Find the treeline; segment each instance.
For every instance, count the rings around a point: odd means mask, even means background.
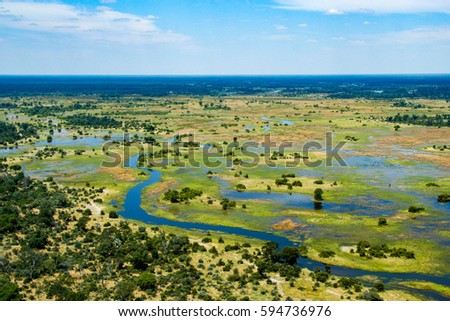
[[[402,115],[398,114],[394,116],[389,116],[385,118],[385,122],[397,123],[417,125],[425,126],[444,127],[450,127],[450,114],[444,114],[440,115],[440,114],[432,116],[422,115],[410,115],[404,114],[406,115]]]
[[[22,139],[33,137],[38,137],[37,128],[32,125],[28,123],[11,124],[5,123],[7,122],[0,121],[0,145],[4,145],[8,143],[13,144]]]
[[[418,104],[410,102],[406,102],[405,100],[401,100],[393,103],[393,107],[397,107],[408,108],[418,109],[427,108],[427,106],[422,104]]]
[[[70,125],[86,127],[97,128],[118,128],[122,127],[122,122],[110,117],[98,117],[93,115],[85,114],[78,114],[70,116],[65,118],[67,124]]]
[[[53,105],[49,106],[38,104],[32,107],[28,108],[22,108],[21,111],[26,114],[30,116],[53,116],[67,112],[73,111],[84,110],[92,110],[97,108],[96,105],[89,102],[84,104],[76,102],[71,105],[67,106],[61,105]]]
[[[13,109],[18,108],[18,105],[16,103],[6,102],[0,102],[0,109]]]

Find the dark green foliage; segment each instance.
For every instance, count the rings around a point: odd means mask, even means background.
[[[246,186],[242,184],[237,184],[235,187],[235,189],[239,192],[244,192],[242,191],[246,190]]]
[[[319,257],[324,258],[334,257],[336,253],[334,251],[330,250],[322,250],[321,252],[320,250]]]
[[[187,188],[183,188],[181,191],[175,190],[169,190],[164,193],[164,199],[169,201],[172,203],[176,203],[185,202],[189,200],[194,199],[200,196],[204,193],[200,190],[197,190],[186,187]]]
[[[342,277],[337,283],[339,284],[337,285],[347,290],[349,289],[356,288],[358,289],[359,288],[362,286],[360,282],[357,280],[353,278],[347,277]]]
[[[119,217],[117,213],[114,211],[110,211],[109,214],[109,218],[118,218]]]
[[[110,117],[100,117],[92,115],[86,114],[74,114],[76,115],[69,116],[65,118],[67,123],[67,124],[77,126],[87,127],[94,128],[118,128],[122,127],[122,122]]]
[[[308,257],[308,248],[305,244],[301,244],[299,247],[299,255],[304,258]]]
[[[85,293],[73,291],[70,287],[75,281],[69,277],[60,277],[60,278],[50,283],[47,287],[46,293],[48,298],[53,298],[58,301],[82,301],[87,300],[87,296]]]
[[[314,190],[314,200],[318,201],[322,201],[323,199],[323,190],[320,188],[318,188]]]
[[[445,203],[450,202],[450,194],[444,193],[446,194],[442,194],[438,196],[437,200],[441,203]]]
[[[206,110],[231,110],[231,108],[225,105],[219,104],[215,104],[212,102],[209,104],[207,103],[203,105],[203,109]]]
[[[406,115],[408,114],[403,115],[397,114],[398,115],[386,117],[385,120],[386,122],[397,123],[409,124],[427,126],[446,127],[450,127],[450,114],[445,114],[439,115],[441,114],[426,116],[428,115]]]
[[[114,290],[114,297],[116,300],[123,301],[128,301],[133,300],[134,296],[133,293],[136,287],[136,286],[132,281],[128,281],[126,280],[117,283]]]
[[[12,232],[18,229],[19,229],[19,212],[17,208],[10,205],[6,205],[4,206],[0,206],[0,235],[4,233]]]
[[[1,275],[0,280],[0,301],[18,301],[22,298],[19,292],[19,288],[16,284],[12,282],[7,278]]]
[[[386,218],[382,217],[378,219],[378,226],[380,227],[389,225],[388,224]]]
[[[288,184],[288,180],[287,178],[284,178],[280,179],[276,179],[275,182],[276,186],[286,185]]]
[[[220,204],[222,205],[222,209],[225,210],[227,210],[231,208],[235,208],[236,207],[236,203],[235,201],[231,201],[227,198],[223,198],[222,200],[221,198]]]
[[[385,243],[378,245],[373,245],[366,241],[359,241],[357,244],[357,248],[356,253],[359,253],[360,256],[369,258],[373,257],[380,258],[387,258],[387,255],[390,255],[392,257],[403,257],[407,259],[414,259],[415,255],[413,251],[409,251],[404,248],[389,248]]]
[[[0,121],[0,146],[7,143],[11,144],[15,143],[19,140],[26,138],[32,137],[36,137],[38,136],[37,132],[37,128],[32,125],[28,123],[21,123],[17,125],[7,123],[3,121]]]
[[[42,229],[37,229],[39,230],[33,231],[28,233],[25,240],[26,240],[27,245],[31,248],[36,249],[43,249],[48,243],[48,235],[46,231]]]
[[[408,212],[413,213],[418,213],[426,210],[425,209],[424,207],[416,206],[411,206],[408,208]]]
[[[376,281],[375,283],[374,281],[373,288],[378,292],[383,292],[385,291],[385,287],[383,282],[381,281]]]
[[[138,287],[142,290],[148,291],[152,291],[156,290],[157,286],[157,280],[154,274],[150,272],[146,271],[147,272],[144,272],[136,278],[136,283]]]
[[[302,187],[303,186],[301,181],[297,180],[295,181],[293,181],[292,186],[298,187]]]
[[[290,265],[295,265],[300,255],[299,256],[299,251],[297,248],[288,246],[284,248],[283,249],[279,255],[280,257],[280,261],[286,263]]]

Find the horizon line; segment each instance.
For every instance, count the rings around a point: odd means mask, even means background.
[[[356,73],[328,74],[324,73],[316,74],[0,74],[0,77],[291,77],[314,76],[450,76],[450,72],[445,72],[443,73]]]

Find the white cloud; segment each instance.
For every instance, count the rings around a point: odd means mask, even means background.
[[[370,22],[368,21],[364,21],[363,24],[366,25],[370,25]]]
[[[334,36],[336,37],[332,37],[331,39],[337,41],[342,41],[347,39],[341,36]]]
[[[343,15],[344,13],[345,12],[335,9],[330,9],[325,12],[328,15]]]
[[[300,28],[306,28],[309,26],[305,23],[300,24],[296,25]]]
[[[308,39],[304,41],[307,43],[318,43],[319,41],[315,39]]]
[[[283,25],[275,25],[275,29],[280,31],[287,30],[288,30],[288,27],[287,27]]]
[[[118,1],[116,0],[100,0],[101,3],[106,3],[104,4],[109,3],[115,3]]]
[[[189,40],[188,36],[169,31],[163,31],[156,26],[152,16],[143,17],[113,10],[108,7],[100,6],[93,10],[81,9],[71,5],[49,2],[7,2],[0,2],[0,26],[31,31],[33,32],[63,34],[81,38],[85,40],[102,41],[126,44],[143,44],[183,42]]]
[[[375,13],[385,14],[394,13],[421,13],[425,12],[450,13],[450,0],[338,0],[273,0],[278,4],[278,8],[293,10],[298,10],[324,12],[330,12],[330,10],[335,10],[341,12],[352,12]]]

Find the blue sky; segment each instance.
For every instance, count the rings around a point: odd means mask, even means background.
[[[129,75],[226,74],[375,74],[406,73],[450,73],[450,0],[210,0],[59,0],[28,1],[0,0],[0,74],[125,74]]]

